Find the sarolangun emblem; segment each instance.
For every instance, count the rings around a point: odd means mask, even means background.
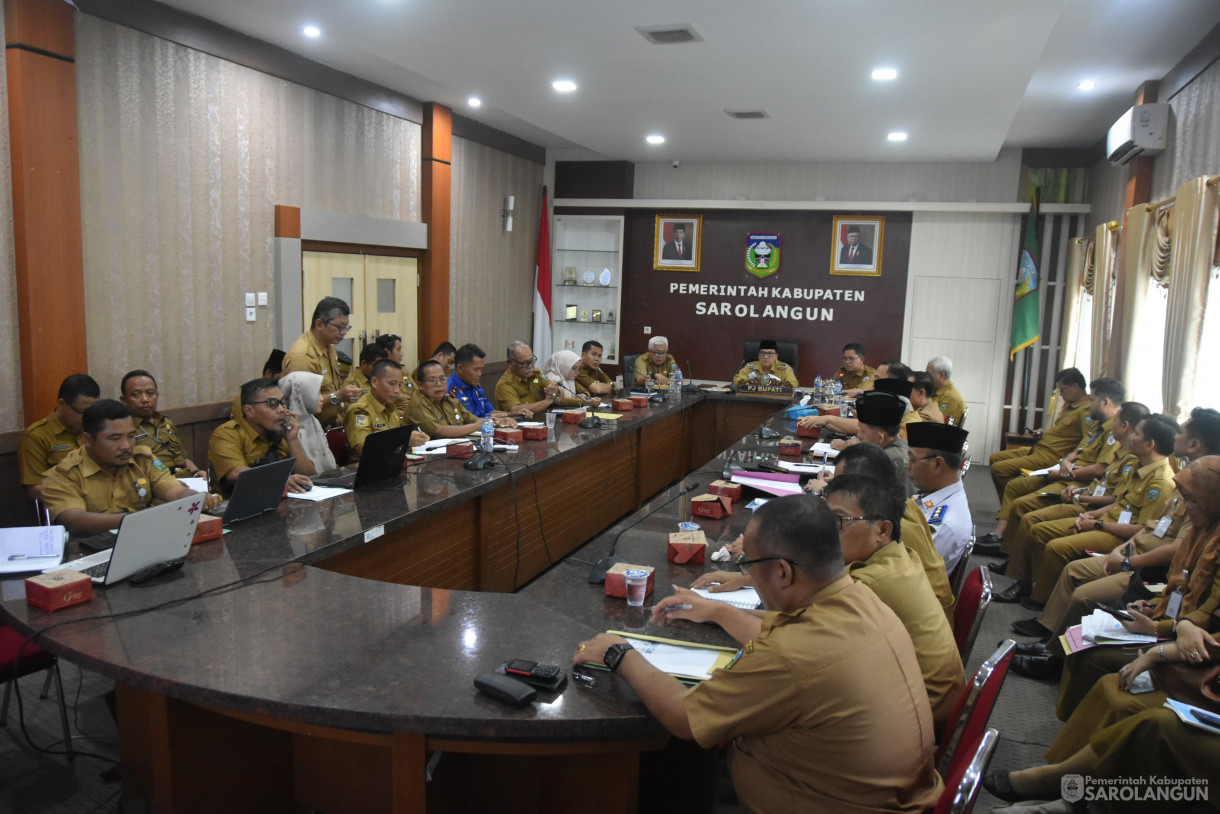
[[[781,256],[781,238],[775,234],[752,233],[747,236],[745,256],[745,269],[759,278],[764,278],[778,271],[780,266]]]

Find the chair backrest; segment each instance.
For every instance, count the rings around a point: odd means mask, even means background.
[[[778,359],[790,365],[795,371],[798,367],[798,342],[789,340],[777,340]],[[757,361],[761,339],[751,338],[744,341],[742,358],[744,362]],[[734,370],[730,373],[730,377],[738,371]]]
[[[947,772],[956,755],[965,749],[968,753],[982,736],[1007,673],[1016,642],[1009,639],[1003,641],[999,647],[980,667],[963,691],[940,737],[935,757],[937,769],[948,783]]]
[[[347,463],[350,451],[347,438],[346,431],[343,427],[336,427],[326,431],[326,440],[331,452],[335,459],[337,466],[343,466]]]
[[[968,414],[969,416],[970,409],[968,406],[964,407],[961,419],[958,425],[959,428],[964,427]]]
[[[635,354],[628,354],[624,355],[622,372],[624,389],[628,391],[632,388],[634,381],[634,371],[636,360],[643,354],[637,353]]]
[[[999,733],[995,728],[989,728],[983,734],[976,749],[961,754],[961,758],[950,767],[948,773],[943,774],[944,790],[934,810],[935,814],[970,814],[976,799],[983,775],[986,771],[998,742]]]
[[[969,560],[976,542],[975,534],[971,534],[967,539],[964,549],[960,558],[949,575],[950,586],[955,598],[960,595],[966,576],[969,571]]]
[[[990,603],[992,595],[992,584],[987,566],[980,566],[968,574],[958,595],[954,614],[954,633],[963,663],[967,660],[981,625],[982,618]]]

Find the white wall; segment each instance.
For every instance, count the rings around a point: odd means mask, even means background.
[[[919,370],[935,355],[948,356],[954,363],[953,379],[971,411],[964,426],[971,434],[971,456],[975,462],[985,462],[991,453],[1000,448],[1000,426],[1012,307],[1012,287],[1020,233],[1020,215],[916,213],[913,217],[902,360]]]

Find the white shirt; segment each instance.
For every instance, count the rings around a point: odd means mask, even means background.
[[[972,532],[973,522],[964,486],[960,480],[933,493],[915,496],[916,501],[932,529],[934,545],[944,560],[947,572],[951,573],[963,554],[968,539]]]

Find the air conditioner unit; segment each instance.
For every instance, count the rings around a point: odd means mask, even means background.
[[[1141,155],[1155,155],[1165,150],[1168,125],[1169,106],[1166,102],[1137,105],[1128,110],[1110,129],[1107,136],[1107,153],[1109,162],[1114,165],[1124,165]]]

